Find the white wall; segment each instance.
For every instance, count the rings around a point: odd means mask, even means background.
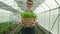
[[[41,26],[50,31],[54,34],[58,34],[58,30],[59,28],[60,29],[59,27],[58,29],[58,20],[57,16],[58,16],[58,13],[59,9],[55,9],[57,10],[52,10],[52,11],[40,14],[39,17],[38,17],[40,22],[39,23]],[[57,21],[55,22],[55,21],[55,20]],[[53,23],[56,22],[55,23],[55,24]],[[55,25],[54,26],[53,25],[53,24]],[[52,25],[53,27],[53,29],[52,27]],[[51,31],[51,27],[52,29]],[[59,21],[59,23],[60,23],[60,22]],[[57,20],[56,19],[57,18],[57,19]]]
[[[12,15],[12,12],[7,11],[2,9],[0,9],[0,21],[2,22],[9,21],[13,20],[11,19]]]

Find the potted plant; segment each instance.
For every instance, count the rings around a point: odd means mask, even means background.
[[[24,25],[26,27],[31,27],[32,25],[33,24],[34,24],[36,18],[37,18],[36,14],[35,14],[31,12],[22,12],[20,13],[21,21]]]

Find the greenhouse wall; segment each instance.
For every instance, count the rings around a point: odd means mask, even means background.
[[[59,32],[60,28],[59,23],[60,25],[60,23],[59,19],[60,21],[59,17],[60,18],[58,14],[59,13],[59,9],[55,9],[57,10],[54,10],[47,12],[40,14],[38,18],[39,18],[40,23],[38,23],[46,29],[50,31],[54,34],[60,34]]]

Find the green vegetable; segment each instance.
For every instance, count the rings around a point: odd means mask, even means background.
[[[35,14],[31,12],[21,12],[20,14],[21,18],[37,18],[36,14]]]
[[[0,23],[0,32],[7,32],[9,29],[10,31],[10,29],[13,25],[13,23],[11,22],[2,22],[4,23]]]

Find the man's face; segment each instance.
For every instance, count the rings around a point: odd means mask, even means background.
[[[27,2],[27,8],[29,11],[32,7],[32,2]]]

